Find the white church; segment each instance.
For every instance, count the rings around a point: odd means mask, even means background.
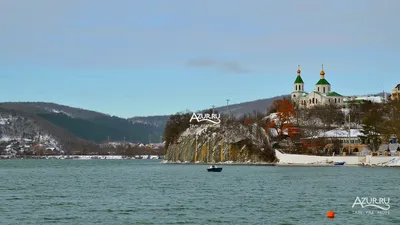
[[[329,82],[325,78],[325,73],[322,64],[322,69],[320,73],[320,80],[316,83],[314,91],[309,93],[305,92],[304,87],[304,83],[301,77],[300,65],[297,71],[297,77],[294,83],[294,90],[291,95],[291,99],[295,105],[301,108],[307,107],[306,108],[312,107],[318,105],[325,105],[330,104],[343,105],[344,103],[345,97],[331,90],[331,86]]]

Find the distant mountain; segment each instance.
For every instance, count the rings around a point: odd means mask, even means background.
[[[45,133],[55,141],[58,145],[74,147],[80,145],[94,146],[107,140],[114,141],[122,141],[147,143],[152,142],[160,142],[164,131],[165,125],[169,118],[169,115],[152,116],[142,117],[134,117],[126,119],[94,111],[77,108],[53,103],[41,102],[5,102],[0,104],[0,139],[8,140],[13,137],[23,137],[36,138],[41,136],[41,133]],[[229,110],[236,117],[249,113],[258,112],[265,113],[275,99],[290,98],[290,95],[282,95],[275,97],[240,103],[227,106],[222,106],[214,108],[221,114],[226,114]]]
[[[130,121],[135,124],[144,124],[153,126],[158,127],[164,127],[169,117],[169,115],[162,115],[158,116],[151,116],[135,117],[129,118]]]
[[[93,111],[66,106],[53,103],[39,102],[6,102],[4,103],[0,103],[0,108],[7,110],[11,110],[25,115],[35,121],[45,121],[53,127],[53,129],[63,130],[63,132],[80,139],[96,143],[100,143],[106,140],[119,141],[127,141],[148,143],[151,136],[158,141],[163,132],[164,127],[161,127],[143,123],[133,123],[129,120]]]
[[[291,95],[287,93],[287,95],[276,96],[274,97],[245,102],[224,106],[216,107],[215,110],[222,114],[226,114],[230,111],[234,117],[239,117],[245,114],[257,112],[266,113],[271,104],[276,100],[286,98],[290,99]],[[138,117],[128,118],[133,124],[145,124],[154,126],[158,128],[163,129],[165,125],[169,118],[169,115],[162,115],[158,116]],[[377,96],[384,96],[383,92],[375,94],[361,95],[359,96],[366,96],[370,95]],[[202,109],[201,111],[206,109]]]
[[[251,101],[235,104],[234,104],[227,106],[223,106],[215,108],[216,110],[222,114],[226,114],[229,110],[231,112],[233,116],[238,117],[242,116],[242,115],[250,113],[252,114],[254,111],[262,113],[266,113],[268,109],[273,102],[278,99],[286,98],[290,98],[291,95],[280,95],[282,96],[278,96],[270,98],[262,99]]]
[[[290,95],[283,95],[275,97],[246,102],[234,104],[228,106],[224,106],[216,107],[215,110],[222,114],[226,114],[229,110],[233,116],[238,117],[248,113],[252,113],[255,111],[265,113],[270,106],[274,100],[284,98],[290,98]],[[158,116],[136,117],[128,118],[133,124],[144,124],[154,126],[161,129],[164,129],[165,125],[169,118],[169,115],[162,115]]]

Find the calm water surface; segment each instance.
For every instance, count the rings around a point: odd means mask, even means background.
[[[151,160],[0,160],[0,167],[0,224],[155,224],[305,224],[342,224],[400,224],[400,207],[399,202],[400,184],[399,177],[400,169],[390,168],[330,167],[290,167],[268,166],[224,166],[223,173],[208,173],[205,165],[167,165]],[[390,198],[390,206],[389,215],[381,214],[379,209],[368,208],[375,215],[367,215],[365,209],[351,207],[357,196],[362,197]],[[336,218],[332,220],[325,218],[328,210],[336,211]],[[363,215],[354,213],[359,210]]]

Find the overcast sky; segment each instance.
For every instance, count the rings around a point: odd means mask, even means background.
[[[291,93],[296,76],[297,64],[301,65],[306,91],[312,91],[319,77],[322,62],[332,90],[344,95],[365,94],[391,90],[400,80],[399,70],[400,36],[400,0],[354,0],[350,1],[286,0],[275,1],[259,0],[213,0],[149,0],[145,1],[125,0],[102,1],[96,0],[34,0],[0,0],[0,81],[3,85],[0,89],[0,101],[47,101],[99,111],[123,117],[168,114],[187,109],[196,110],[226,104],[227,97],[234,103]]]

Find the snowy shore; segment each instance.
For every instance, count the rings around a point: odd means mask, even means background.
[[[358,166],[381,167],[393,167],[400,166],[400,160],[399,156],[374,156],[370,155],[360,156],[320,156],[310,155],[288,154],[284,153],[278,150],[274,150],[279,161],[278,165],[289,166],[332,166],[336,162],[345,162],[344,166]]]
[[[68,155],[55,155],[53,156],[23,156],[17,157],[5,156],[1,156],[0,159],[21,159],[19,160],[28,159],[56,159],[63,160],[67,159],[78,160],[91,160],[95,159],[104,160],[114,160],[135,159],[153,159],[151,160],[160,159],[161,158],[157,155],[137,155],[133,157],[129,157],[120,155]]]
[[[380,163],[374,166],[381,167],[400,167],[400,158],[398,157],[396,158],[395,158],[389,161],[384,163]]]
[[[251,161],[245,162],[236,162],[232,161],[218,162],[213,162],[215,163],[209,162],[202,162],[198,161],[194,163],[193,162],[185,161],[187,162],[175,161],[169,161],[165,160],[160,163],[167,164],[184,164],[203,165],[267,165],[276,165],[276,163],[270,162],[249,162]]]

